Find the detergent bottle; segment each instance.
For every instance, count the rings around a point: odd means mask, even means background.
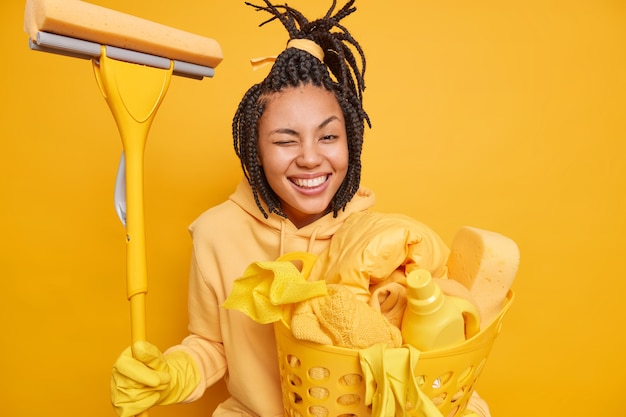
[[[479,314],[475,306],[470,302],[462,298],[445,295],[433,280],[429,271],[422,269],[417,269],[410,272],[407,277],[407,304],[404,314],[401,329],[404,343],[410,344],[421,351],[433,350],[447,347],[461,343],[480,331],[480,323]]]

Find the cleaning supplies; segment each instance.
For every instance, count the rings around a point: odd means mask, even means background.
[[[267,324],[283,319],[289,323],[291,310],[290,305],[302,302],[313,297],[320,297],[327,294],[326,282],[322,281],[307,281],[310,270],[317,258],[314,254],[302,252],[291,252],[279,257],[276,261],[256,262],[249,265],[242,276],[234,281],[232,290],[222,305],[223,308],[241,311],[258,323]],[[296,263],[302,264],[301,269],[297,268]]]
[[[520,258],[519,248],[513,240],[496,232],[466,226],[459,229],[453,239],[449,258],[447,262],[448,270],[448,277],[461,283],[468,289],[479,307],[482,328],[487,327],[500,313],[518,270]]]
[[[434,350],[447,347],[461,343],[480,331],[480,320],[478,311],[472,303],[462,298],[444,295],[439,287],[434,283],[430,273],[423,269],[416,269],[407,275],[407,305],[403,318],[401,329],[403,341],[422,351]]]

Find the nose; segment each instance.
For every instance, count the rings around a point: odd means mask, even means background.
[[[300,148],[300,153],[296,161],[299,166],[308,168],[313,167],[320,165],[323,159],[323,155],[317,143],[311,143],[308,141],[302,144]]]

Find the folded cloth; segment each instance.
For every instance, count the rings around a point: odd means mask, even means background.
[[[286,255],[275,261],[267,262],[255,262],[248,266],[242,277],[235,280],[232,291],[221,307],[241,311],[259,323],[265,324],[274,322],[282,319],[288,322],[291,305],[313,297],[318,297],[327,294],[325,281],[307,282],[306,277],[316,257],[308,253],[294,252]],[[293,261],[303,263],[302,272],[297,268]]]
[[[441,413],[431,400],[420,389],[413,371],[416,366],[419,355],[419,351],[408,344],[396,349],[388,349],[381,343],[365,349],[359,350],[359,359],[365,382],[365,405],[372,405],[372,417],[392,417],[401,416],[442,417]]]
[[[428,227],[406,215],[370,212],[352,213],[334,235],[328,248],[320,255],[311,272],[309,280],[324,280],[330,284],[340,283],[349,287],[360,300],[367,302],[370,297],[369,287],[382,282],[402,266],[408,274],[413,268],[427,269],[434,278],[447,278],[447,268],[446,263],[449,253],[449,249],[438,235]]]
[[[372,295],[368,303],[374,310],[381,313],[390,323],[399,328],[401,327],[403,315],[407,304],[406,291],[406,287],[398,282],[390,282],[377,285],[371,288]]]
[[[363,301],[358,300],[354,294],[344,286],[339,284],[327,284],[328,295],[321,297],[312,298],[299,303],[294,309],[291,324],[291,331],[295,338],[325,345],[331,345],[345,348],[358,349],[365,348],[380,343],[390,347],[399,347],[402,343],[401,331]]]

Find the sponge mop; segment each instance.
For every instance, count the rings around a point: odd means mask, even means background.
[[[171,59],[174,63],[174,74],[191,76],[195,78],[213,75],[213,70],[221,61],[223,57],[220,45],[214,40],[137,17],[78,0],[27,0],[25,9],[24,28],[29,35],[31,49],[60,53],[76,57],[91,58],[101,55],[100,45],[106,45],[108,57],[163,68],[169,68]]]
[[[118,178],[123,177],[123,191],[115,195],[124,194],[124,210],[117,209],[126,230],[127,258],[127,295],[130,302],[132,344],[146,339],[145,309],[145,296],[147,292],[146,251],[143,199],[143,156],[148,133],[155,115],[168,89],[172,74],[198,79],[213,75],[214,68],[222,61],[222,51],[216,41],[78,0],[27,0],[24,19],[26,33],[30,35],[29,44],[32,49],[91,60],[98,86],[112,112],[122,139],[123,151]]]

